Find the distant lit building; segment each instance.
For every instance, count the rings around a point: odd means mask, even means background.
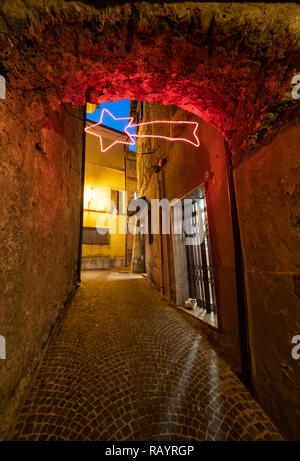
[[[133,189],[136,190],[136,182],[135,153],[126,149],[128,145],[119,143],[112,146],[108,151],[103,153],[100,149],[99,138],[87,133],[86,138],[84,208],[82,245],[82,269],[98,269],[124,266],[130,263],[131,253],[131,241],[126,234],[128,201],[133,198]],[[99,124],[96,128],[102,138],[103,146],[111,144],[117,139],[125,143],[128,139],[127,134]],[[129,196],[125,193],[129,182]],[[96,122],[87,120],[87,126]]]

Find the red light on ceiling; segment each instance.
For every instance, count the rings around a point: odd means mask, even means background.
[[[109,150],[110,148],[116,144],[120,144],[135,145],[135,141],[130,134],[127,133],[125,127],[125,131],[130,140],[127,142],[123,140],[117,139],[113,142],[114,143],[109,144],[105,149],[103,145],[102,134],[101,134],[95,130],[96,125],[97,126],[102,125],[103,117],[105,112],[109,114],[109,116],[115,120],[129,120],[129,124],[126,126],[129,126],[133,120],[133,118],[131,117],[123,117],[119,118],[115,117],[114,116],[111,112],[104,108],[101,113],[100,120],[100,121],[94,124],[87,127],[85,127],[85,131],[88,133],[93,135],[99,138],[100,142],[100,144],[101,152],[105,152]]]

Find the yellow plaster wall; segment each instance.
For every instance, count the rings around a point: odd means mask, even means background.
[[[110,208],[111,189],[125,190],[125,175],[124,171],[120,171],[92,163],[86,162],[85,169],[85,191],[84,206],[83,227],[109,227],[111,231],[110,234],[110,241],[109,245],[82,245],[82,257],[103,257],[108,258],[125,257],[126,239],[125,231],[127,219],[125,214],[115,216],[108,212]],[[102,211],[105,213],[100,213],[93,211],[88,211],[88,202],[87,193],[92,186],[95,191],[95,198],[90,205],[90,210]],[[113,232],[115,226],[116,233]]]

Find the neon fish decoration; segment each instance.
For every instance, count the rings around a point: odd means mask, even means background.
[[[128,117],[116,118],[111,112],[104,108],[101,113],[100,121],[87,127],[85,127],[85,131],[88,133],[98,137],[100,141],[101,152],[105,152],[109,150],[113,145],[118,144],[126,144],[132,146],[136,144],[135,138],[155,138],[162,139],[170,141],[181,141],[186,142],[196,147],[200,147],[200,142],[198,137],[196,133],[199,125],[197,121],[179,121],[161,120],[145,122],[134,124],[133,121],[133,117]],[[111,118],[117,121],[120,120],[128,120],[128,123],[125,128],[124,132],[128,137],[128,141],[121,140],[116,134],[115,136],[116,140],[109,144],[108,146],[104,147],[102,137],[102,135],[94,128],[100,125],[102,125],[103,117],[106,112]],[[155,133],[155,128],[162,125],[175,125],[180,126],[189,125],[194,128],[193,133],[193,140],[183,137],[176,137],[160,135]],[[136,128],[142,126],[148,126],[153,125],[153,134],[138,134],[134,133],[130,134],[129,129]]]

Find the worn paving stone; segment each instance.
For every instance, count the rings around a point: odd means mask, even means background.
[[[281,436],[261,408],[227,365],[214,351],[189,320],[185,314],[163,303],[147,279],[137,275],[106,271],[85,273],[82,283],[71,305],[58,321],[49,340],[44,357],[20,414],[13,436],[13,440],[102,440],[106,441],[139,440],[282,440]]]

